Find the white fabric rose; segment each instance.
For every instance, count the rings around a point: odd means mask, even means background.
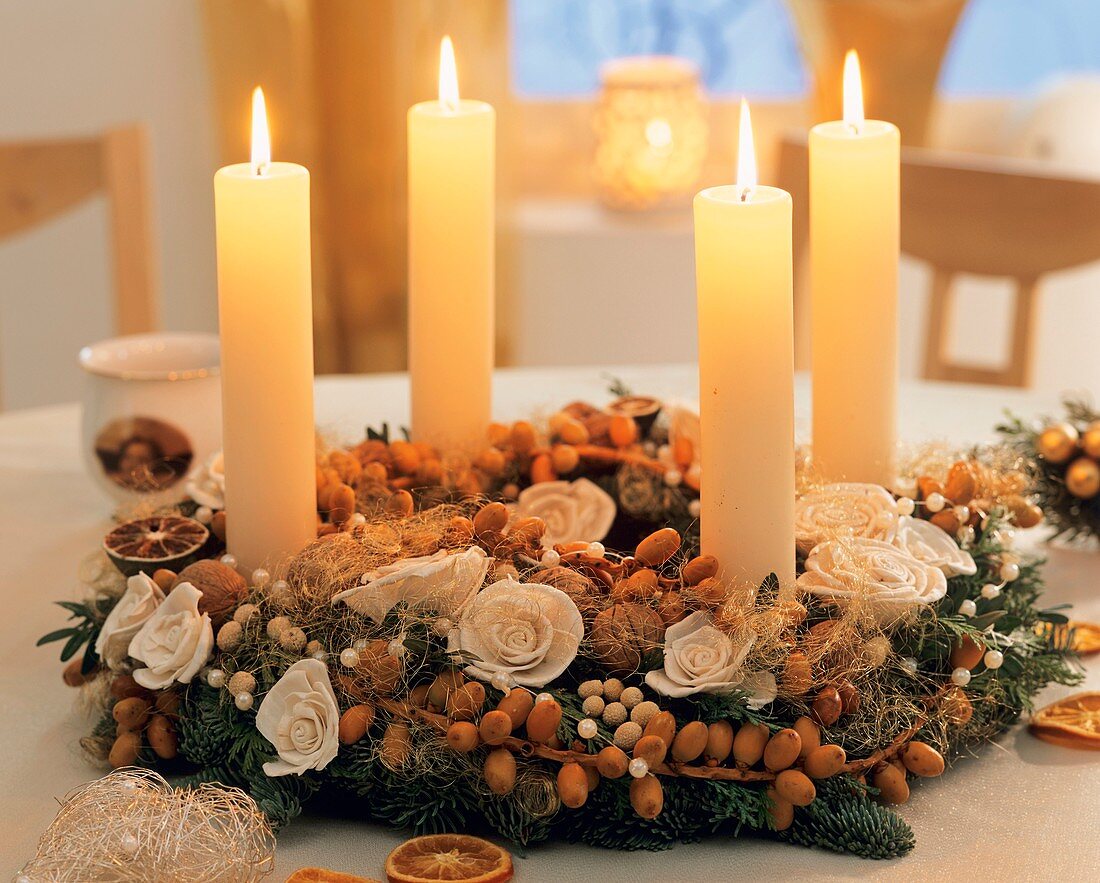
[[[742,688],[751,694],[749,706],[758,709],[775,698],[776,686],[774,676],[767,672],[744,672],[743,664],[756,639],[756,634],[746,629],[734,638],[714,626],[705,611],[698,611],[667,628],[665,635],[663,670],[653,670],[646,673],[645,683],[661,695],[680,698],[697,693],[728,693]]]
[[[219,451],[210,456],[204,465],[194,473],[187,483],[186,488],[187,495],[199,505],[203,505],[215,510],[225,509],[225,482],[224,459],[223,453]]]
[[[944,597],[947,587],[945,574],[937,567],[920,561],[904,549],[880,540],[859,537],[848,540],[823,543],[812,550],[806,562],[806,571],[796,580],[799,588],[843,609],[855,601],[864,603],[880,625],[887,625],[920,607],[932,604]]]
[[[321,770],[337,756],[340,712],[326,665],[319,660],[308,658],[292,664],[266,695],[256,714],[256,728],[276,749],[280,760],[263,763],[263,770],[270,778],[291,774],[300,775],[311,769]]]
[[[465,670],[468,675],[488,681],[495,672],[506,672],[521,686],[542,687],[564,672],[576,656],[584,631],[581,614],[572,599],[560,590],[544,584],[524,584],[507,577],[483,589],[465,609],[457,625],[448,635],[448,651],[468,656],[472,660]]]
[[[835,483],[805,494],[796,501],[796,544],[801,552],[808,553],[815,545],[846,536],[863,537],[891,542],[896,534],[899,515],[897,502],[887,490],[879,485],[864,483]]]
[[[332,604],[342,601],[357,612],[379,623],[396,604],[403,601],[411,607],[450,616],[458,613],[481,588],[490,565],[490,560],[483,549],[475,546],[460,552],[440,551],[432,555],[403,559],[362,575],[362,584],[333,596]]]
[[[959,547],[958,543],[945,531],[930,521],[910,516],[902,516],[899,521],[897,533],[894,539],[894,544],[907,551],[920,561],[939,568],[947,578],[960,575],[974,575],[977,571],[976,563],[970,553]]]
[[[132,638],[128,651],[129,656],[147,666],[134,670],[133,677],[140,685],[149,689],[165,689],[174,682],[188,684],[205,664],[212,654],[214,638],[209,615],[199,612],[197,604],[203,593],[187,581],[176,586]]]
[[[524,489],[519,495],[515,511],[519,517],[538,517],[546,523],[546,531],[542,539],[542,545],[549,548],[554,545],[581,541],[596,542],[605,538],[615,519],[616,507],[614,500],[594,482],[582,478],[571,482],[562,480],[542,482]]]
[[[95,642],[95,651],[108,668],[115,670],[121,667],[127,657],[131,640],[164,600],[163,592],[149,576],[143,572],[128,578],[126,590],[105,619]]]

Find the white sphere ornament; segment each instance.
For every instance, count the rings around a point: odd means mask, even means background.
[[[546,567],[556,567],[560,562],[560,555],[555,549],[549,549],[544,551],[540,559],[541,564]]]
[[[238,561],[235,555],[227,553],[220,557],[220,562],[229,568],[236,569],[238,565]]]
[[[678,487],[682,482],[683,478],[682,473],[678,470],[668,470],[664,476],[664,483],[670,487]]]
[[[495,689],[502,692],[506,692],[510,690],[512,685],[512,677],[506,672],[498,671],[493,673],[490,682]]]
[[[604,557],[606,550],[605,546],[599,542],[593,542],[588,545],[587,552],[590,556],[598,558]]]
[[[959,604],[958,612],[965,617],[971,617],[975,615],[977,611],[976,603],[970,599],[965,599]]]
[[[271,575],[269,571],[263,568],[255,568],[251,574],[251,586],[258,588],[263,588],[267,586],[271,579]]]
[[[937,513],[943,510],[947,502],[945,497],[941,493],[935,492],[926,497],[925,504],[928,510],[933,513]]]
[[[367,520],[365,514],[357,512],[352,514],[348,522],[353,525],[358,525],[365,524]]]
[[[206,680],[209,686],[215,689],[220,689],[226,684],[226,677],[224,671],[219,668],[211,668],[207,674]]]
[[[254,706],[254,697],[252,693],[248,692],[240,692],[234,698],[234,702],[237,708],[242,711],[248,711]]]
[[[359,638],[353,642],[352,646],[356,651],[361,652],[365,650],[368,646],[368,642],[366,638]]]
[[[327,662],[328,654],[323,650],[318,650],[311,654],[312,658],[322,662]]]
[[[641,778],[648,774],[649,770],[649,764],[642,758],[632,758],[628,765],[628,771],[633,778]]]
[[[580,720],[577,726],[577,732],[580,738],[588,740],[594,738],[598,732],[598,726],[595,720],[588,718]]]
[[[962,546],[970,546],[975,542],[976,534],[974,527],[970,525],[963,525],[960,529],[957,535]]]
[[[120,847],[125,854],[131,857],[135,856],[139,848],[139,841],[137,835],[132,832],[127,832],[120,838]]]
[[[690,500],[688,507],[689,515],[693,518],[698,518],[701,513],[701,501],[697,499]]]
[[[969,507],[965,505],[955,506],[953,511],[960,524],[964,524],[969,521],[971,513]]]
[[[1000,668],[1005,660],[1002,652],[997,650],[988,650],[984,656],[984,663],[987,668],[993,670]]]
[[[395,658],[400,658],[404,656],[407,651],[402,638],[395,638],[388,643],[387,648],[388,655]]]
[[[916,675],[918,671],[918,661],[915,657],[909,656],[901,659],[901,667],[910,675]]]
[[[981,590],[981,595],[983,599],[992,600],[998,597],[1001,593],[1001,587],[992,583],[986,583]]]
[[[970,671],[964,667],[958,667],[952,672],[951,677],[952,683],[960,687],[964,687],[968,685],[972,676]]]
[[[1001,565],[1000,572],[1001,579],[1006,582],[1012,582],[1019,578],[1020,573],[1020,569],[1018,564],[1014,562],[1007,562]]]
[[[536,695],[535,700],[535,704],[547,701],[553,701],[554,697],[549,692],[543,692]]]
[[[908,497],[902,497],[898,499],[897,504],[898,513],[903,516],[911,516],[915,510],[915,504],[914,500]]]
[[[213,510],[207,506],[200,506],[195,510],[194,519],[207,526],[212,521],[213,515]]]
[[[352,668],[358,665],[360,659],[358,651],[352,646],[341,651],[339,659],[342,665],[348,668]]]

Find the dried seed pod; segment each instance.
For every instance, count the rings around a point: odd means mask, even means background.
[[[625,415],[618,414],[611,417],[608,427],[609,436],[612,444],[619,448],[628,447],[636,442],[638,437],[638,426],[634,419]]]
[[[140,733],[131,731],[124,731],[117,736],[109,752],[108,760],[113,769],[131,765],[136,761],[142,745]]]
[[[716,578],[708,577],[700,581],[690,589],[690,592],[700,604],[712,607],[722,604],[728,596],[728,587]]]
[[[393,721],[387,725],[383,735],[380,757],[383,762],[389,769],[399,769],[405,765],[411,753],[411,737],[409,725],[405,722]]]
[[[680,573],[684,584],[690,586],[695,585],[703,580],[717,576],[719,565],[717,558],[712,555],[701,555],[694,558],[685,565]]]
[[[509,716],[513,730],[518,728],[524,724],[534,705],[534,699],[529,691],[521,687],[515,687],[498,703],[497,709],[504,712]]]
[[[842,708],[842,703],[839,692],[835,687],[826,687],[819,691],[812,704],[812,716],[814,720],[823,726],[831,726],[839,719]]]
[[[465,677],[458,670],[448,670],[439,674],[433,681],[428,689],[427,698],[428,702],[438,710],[442,710],[447,707],[447,703],[450,695],[465,684]]]
[[[356,499],[354,490],[346,484],[340,484],[330,492],[328,499],[329,519],[331,523],[341,525],[348,521],[355,510]]]
[[[511,447],[519,454],[527,454],[537,445],[537,437],[533,427],[528,421],[517,421],[512,425],[510,436]]]
[[[498,710],[491,710],[482,716],[479,726],[479,732],[482,739],[485,743],[493,746],[501,744],[512,732],[512,720],[506,712]]]
[[[677,531],[672,528],[663,528],[652,533],[640,542],[635,553],[636,560],[641,564],[647,566],[659,566],[668,560],[680,549],[681,539]]]
[[[970,670],[976,668],[982,660],[986,651],[986,647],[968,634],[959,638],[953,646],[950,655],[950,665],[952,669],[961,667]]]
[[[848,679],[843,679],[837,682],[836,687],[842,703],[841,715],[851,715],[857,713],[861,705],[861,697],[857,688]]]
[[[658,735],[643,735],[633,747],[633,758],[645,760],[648,767],[652,768],[664,761],[669,747]]]
[[[902,762],[908,771],[920,777],[935,777],[941,775],[945,768],[945,761],[942,755],[934,748],[926,743],[913,741],[899,754]]]
[[[773,830],[782,831],[790,827],[794,819],[794,805],[788,800],[779,794],[774,786],[770,786],[765,790],[770,802],[767,810],[772,822]]]
[[[787,769],[777,774],[775,781],[775,787],[778,794],[796,806],[806,806],[813,802],[816,796],[816,789],[810,778],[801,771],[793,769]]]
[[[155,697],[154,704],[158,713],[172,717],[178,717],[181,698],[178,692],[165,690],[157,693]]]
[[[784,663],[784,668],[780,680],[780,686],[783,693],[792,696],[804,696],[812,686],[812,673],[810,664],[805,654],[798,650],[789,654]]]
[[[507,748],[495,748],[487,755],[483,768],[483,775],[491,791],[500,796],[508,794],[515,787],[517,764],[514,756]]]
[[[508,529],[507,537],[510,542],[537,549],[543,536],[548,528],[544,520],[537,517],[524,517],[518,519],[511,524]]]
[[[447,744],[453,750],[463,753],[468,753],[476,749],[480,741],[479,730],[477,726],[471,722],[465,721],[458,721],[451,724],[448,729],[446,735]]]
[[[955,505],[967,505],[974,497],[978,488],[978,478],[973,465],[965,461],[958,461],[950,468],[944,487],[943,495]]]
[[[551,455],[543,453],[533,458],[530,468],[530,477],[532,484],[538,484],[553,481],[557,479],[557,474],[554,469]]]
[[[733,742],[733,757],[738,764],[749,766],[756,764],[762,757],[770,735],[770,729],[764,724],[745,723],[738,731]]]
[[[580,764],[574,761],[569,761],[560,766],[557,777],[557,787],[562,804],[572,809],[576,809],[582,806],[586,802],[589,791],[589,781],[584,769]]]
[[[372,705],[364,703],[349,708],[341,716],[338,727],[338,736],[341,743],[347,745],[353,744],[363,738],[374,721],[375,711]]]
[[[876,767],[872,779],[873,786],[879,790],[881,799],[886,803],[892,805],[900,805],[906,803],[909,798],[910,790],[905,777],[905,773],[887,762]]]
[[[384,506],[385,512],[396,517],[402,518],[410,516],[413,512],[414,508],[414,501],[411,494],[406,490],[398,490],[391,495],[386,501]]]
[[[831,777],[840,772],[846,761],[846,753],[839,745],[821,745],[813,750],[806,756],[803,769],[806,774],[814,779],[822,779]]]
[[[734,738],[734,731],[732,726],[728,721],[720,720],[709,725],[706,745],[704,751],[704,755],[707,760],[722,763],[731,754]]]
[[[961,525],[960,519],[953,509],[949,508],[945,508],[931,516],[929,520],[950,535],[953,536],[957,533]]]
[[[430,685],[425,682],[414,687],[409,693],[407,700],[409,704],[416,708],[422,709],[427,708]]]
[[[631,782],[629,791],[631,804],[636,813],[641,817],[647,819],[655,819],[663,809],[663,789],[657,777],[652,775],[646,775]]]
[[[686,607],[680,593],[675,591],[669,591],[662,594],[657,603],[657,613],[666,627],[674,624],[684,618],[686,613]]]
[[[616,746],[612,745],[604,748],[598,753],[596,763],[599,773],[606,778],[615,779],[621,778],[628,771],[629,759],[625,752]]]
[[[802,716],[795,721],[793,727],[798,734],[801,740],[800,757],[804,758],[821,744],[820,728],[810,717]]]
[[[151,717],[145,733],[150,746],[159,758],[166,760],[170,760],[176,757],[178,753],[178,738],[173,722],[167,717],[157,713]]]
[[[214,512],[210,526],[211,531],[223,544],[226,540],[227,534],[227,518],[225,510]]]
[[[501,502],[492,502],[482,507],[476,514],[473,520],[474,530],[477,537],[483,539],[487,539],[500,536],[506,526],[509,515],[507,508]]]
[[[672,712],[664,711],[653,715],[645,725],[643,731],[643,736],[655,736],[661,739],[667,747],[673,743],[676,732],[676,721]]]
[[[478,453],[474,460],[474,465],[483,472],[490,476],[495,477],[499,476],[504,470],[506,463],[504,455],[500,450],[494,447],[490,447],[485,449]]]
[[[590,440],[590,435],[584,423],[575,418],[567,416],[556,423],[555,433],[562,442],[573,445],[587,444]]]
[[[674,760],[683,763],[690,763],[702,755],[708,743],[709,731],[707,725],[701,721],[694,721],[687,724],[676,734],[671,747],[671,753]]]
[[[786,728],[778,731],[772,735],[765,747],[763,757],[765,767],[773,772],[790,768],[798,758],[801,748],[801,739],[796,729]]]
[[[447,711],[450,717],[457,720],[471,720],[477,716],[484,704],[486,696],[485,686],[476,681],[469,681],[449,695],[447,706]]]
[[[1010,514],[1012,521],[1018,526],[1025,529],[1036,526],[1042,520],[1043,514],[1042,509],[1019,495],[1010,495],[1000,500]],[[978,510],[976,504],[971,510]]]
[[[112,707],[112,715],[117,724],[125,730],[134,731],[142,729],[149,719],[151,704],[143,698],[137,697],[130,697],[119,701]]]
[[[554,736],[561,722],[562,716],[562,710],[560,705],[555,699],[549,699],[535,704],[528,715],[526,721],[527,736],[532,742],[545,744]]]
[[[83,660],[83,655],[78,655],[68,663],[63,671],[63,680],[65,684],[71,687],[78,687],[84,684],[89,678],[82,673]]]
[[[945,695],[941,703],[941,707],[946,719],[957,726],[965,726],[971,719],[973,715],[973,705],[961,687],[953,687]]]
[[[177,575],[174,571],[165,568],[161,568],[154,571],[152,578],[157,585],[164,593],[168,593],[171,589],[175,582]]]

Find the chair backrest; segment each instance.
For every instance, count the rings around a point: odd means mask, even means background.
[[[143,127],[137,125],[108,131],[97,137],[0,143],[0,240],[30,229],[77,206],[100,192],[108,198],[115,287],[114,315],[117,334],[139,333],[155,330],[158,324],[156,262],[152,244],[147,135]]]

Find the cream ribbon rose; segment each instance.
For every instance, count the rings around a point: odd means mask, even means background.
[[[485,588],[465,608],[457,625],[448,635],[448,651],[468,657],[471,661],[464,670],[473,677],[489,681],[496,672],[506,672],[519,686],[542,687],[564,672],[576,656],[584,631],[582,617],[575,603],[563,591],[544,584],[524,584],[507,577]]]
[[[266,695],[256,714],[256,728],[276,749],[280,760],[263,763],[263,770],[270,778],[291,774],[300,775],[311,769],[321,770],[337,756],[340,712],[326,665],[319,660],[308,658],[292,664]]]
[[[776,693],[775,677],[770,672],[745,672],[742,665],[758,636],[746,628],[734,638],[714,626],[706,612],[699,611],[668,627],[665,634],[663,670],[653,670],[646,673],[645,683],[661,695],[678,698],[698,693],[728,693],[740,688],[750,694],[748,706],[758,708],[774,700]]]
[[[614,500],[594,482],[582,478],[571,482],[562,480],[543,482],[528,487],[519,494],[515,510],[519,517],[538,517],[546,523],[546,531],[542,539],[543,546],[550,548],[554,545],[581,541],[594,542],[605,538],[615,519],[616,507]]]
[[[130,642],[164,600],[164,593],[149,576],[143,572],[128,578],[126,590],[105,619],[95,642],[95,651],[103,662],[111,669],[119,669],[127,658]]]
[[[796,518],[795,523],[796,543],[800,551],[805,554],[818,544],[846,536],[871,538],[891,542],[896,534],[899,514],[896,500],[886,489],[878,485],[865,483],[835,483],[805,494],[796,501]]]
[[[206,506],[215,510],[225,509],[225,478],[223,453],[219,451],[210,456],[206,462],[189,480],[186,486],[187,495],[201,506]]]
[[[920,607],[932,604],[944,597],[947,587],[945,574],[937,567],[920,561],[904,549],[880,540],[858,537],[846,540],[823,543],[812,550],[806,562],[806,571],[796,580],[799,588],[843,609],[854,603],[864,604],[880,625],[887,625]]]
[[[135,670],[132,676],[140,685],[149,689],[163,689],[175,682],[187,685],[211,657],[214,640],[209,614],[200,613],[197,604],[203,593],[190,583],[185,582],[175,586],[131,640],[128,655],[146,666]]]
[[[460,552],[440,551],[432,555],[399,560],[363,575],[362,584],[333,596],[332,604],[342,601],[354,610],[379,623],[399,601],[417,609],[428,610],[441,615],[452,616],[461,610],[482,586],[491,562],[482,547],[472,547]]]
[[[966,551],[945,531],[930,521],[910,516],[902,516],[899,521],[897,533],[894,539],[894,544],[910,553],[915,558],[925,563],[939,568],[947,578],[960,575],[974,575],[977,571],[977,566],[972,556]]]

